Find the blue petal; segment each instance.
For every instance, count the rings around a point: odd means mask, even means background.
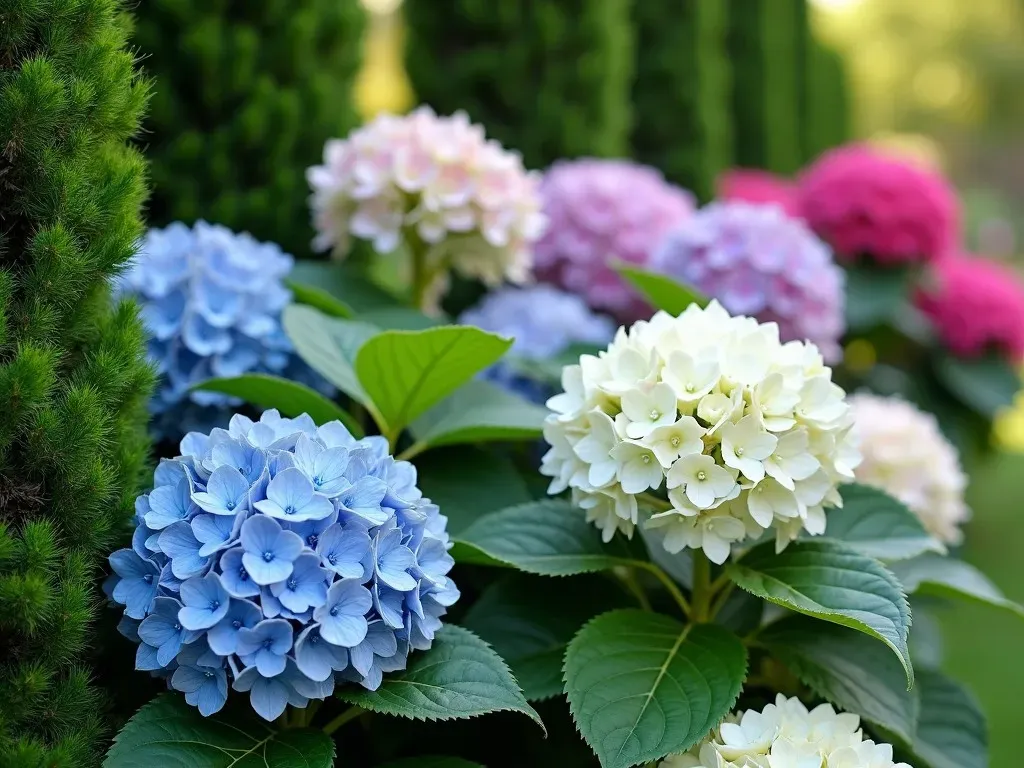
[[[330,678],[335,670],[342,669],[347,665],[347,654],[345,649],[333,645],[322,638],[319,629],[316,625],[311,625],[300,634],[295,645],[295,659],[299,670],[313,681],[322,682]]]
[[[261,588],[252,579],[244,567],[242,559],[243,551],[239,546],[225,552],[220,558],[221,580],[223,585],[233,597],[241,598],[258,596]]]
[[[259,622],[262,616],[259,606],[249,600],[232,600],[226,616],[207,632],[207,640],[211,649],[216,653],[222,656],[227,656],[237,652],[237,634],[241,627],[252,628]]]
[[[241,543],[246,552],[261,554],[268,551],[273,551],[282,530],[280,525],[272,518],[262,515],[254,515],[243,523],[240,534]]]
[[[269,722],[276,720],[284,711],[289,701],[289,689],[280,679],[259,677],[251,686],[250,700],[254,709],[261,717]]]
[[[178,615],[180,623],[187,629],[195,631],[207,629],[218,623],[227,613],[230,606],[230,595],[221,583],[218,574],[209,573],[202,577],[194,577],[183,582],[180,588],[181,599],[184,605]]]
[[[336,523],[322,533],[317,545],[317,551],[325,567],[333,571],[343,578],[357,578],[364,582],[369,575],[365,561],[370,551],[370,539],[366,533],[358,529],[344,528]]]
[[[159,539],[160,549],[171,559],[172,573],[179,579],[185,579],[203,572],[209,561],[199,555],[200,543],[196,539],[188,522],[180,521],[164,529],[161,533]]]
[[[317,430],[317,434],[328,448],[339,447],[349,447],[355,444],[356,440],[343,424],[339,421],[331,421],[320,426]]]

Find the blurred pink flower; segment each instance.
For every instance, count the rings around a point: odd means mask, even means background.
[[[753,203],[776,203],[790,216],[799,216],[796,185],[790,180],[763,170],[737,168],[725,172],[718,178],[718,197],[725,201],[741,201]]]

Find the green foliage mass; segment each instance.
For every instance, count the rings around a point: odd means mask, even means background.
[[[844,144],[851,139],[851,125],[848,84],[845,62],[838,52],[812,37],[808,41],[806,52],[807,63],[804,69],[806,98],[803,111],[804,141],[804,161],[809,162],[828,149]]]
[[[357,0],[146,0],[137,4],[134,41],[155,84],[150,118],[141,140],[151,164],[153,196],[149,206],[149,223],[155,226],[206,219],[278,244],[298,257],[309,255],[313,232],[309,222],[305,169],[321,160],[325,140],[346,135],[357,122],[351,89],[359,67],[365,14]]]
[[[153,374],[145,360],[144,333],[133,304],[110,305],[109,280],[132,255],[141,230],[140,209],[147,190],[142,156],[126,142],[137,133],[150,90],[126,44],[128,25],[120,0],[1,0],[0,9],[0,343],[0,692],[0,767],[9,768],[93,766],[104,729],[101,700],[89,667],[90,625],[100,603],[96,584],[104,558],[130,516],[146,459],[145,407]]]
[[[635,0],[632,13],[636,34],[636,76],[633,88],[635,116],[631,140],[633,156],[639,161],[660,168],[670,180],[694,192],[703,203],[713,198],[717,176],[731,165],[732,144],[729,108],[729,71],[726,46],[727,8],[724,0],[689,0],[679,3],[662,0]]]
[[[545,168],[557,159],[585,156],[615,157],[627,155],[631,115],[629,90],[633,72],[633,31],[629,21],[631,5],[638,0],[531,0],[527,2],[496,2],[492,0],[405,0],[404,11],[407,22],[407,70],[418,99],[442,115],[465,109],[473,121],[484,124],[489,136],[522,153],[528,168]]]

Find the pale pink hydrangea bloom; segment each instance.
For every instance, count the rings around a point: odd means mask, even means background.
[[[790,217],[800,217],[795,184],[790,180],[763,170],[736,168],[725,172],[717,179],[718,195],[721,200],[754,203],[773,203],[779,205]]]

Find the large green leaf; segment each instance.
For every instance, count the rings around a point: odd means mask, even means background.
[[[776,555],[774,542],[754,547],[740,562],[730,564],[728,572],[733,581],[748,592],[806,615],[857,629],[882,641],[896,653],[905,670],[908,687],[914,682],[907,641],[911,620],[909,606],[897,578],[877,561],[840,544],[828,541],[800,541],[792,544],[782,553]]]
[[[607,612],[588,623],[570,642],[565,659],[565,680],[570,709],[584,739],[593,748],[605,768],[625,768],[688,749],[718,724],[736,702],[746,675],[747,663],[746,650],[738,638],[726,629],[712,625],[684,625],[667,616],[629,609]]]
[[[907,690],[905,674],[899,662],[884,646],[862,633],[852,629],[802,616],[792,616],[769,626],[759,634],[758,640],[796,676],[818,694],[841,709],[855,714],[895,734],[907,744],[913,741],[918,709],[916,690]]]
[[[625,262],[619,261],[612,266],[656,309],[661,310],[673,315],[678,315],[693,303],[703,308],[710,301],[696,290],[666,275],[650,271]]]
[[[988,419],[994,418],[1001,410],[1012,405],[1014,397],[1022,385],[1017,370],[1001,356],[994,353],[975,359],[962,359],[944,352],[934,360],[934,369],[937,377],[955,397],[975,412]]]
[[[318,425],[334,420],[339,420],[357,437],[363,437],[363,430],[353,417],[338,405],[312,388],[297,382],[265,374],[246,374],[238,377],[210,379],[194,388],[201,390],[219,392],[236,397],[262,408],[275,408],[288,417],[294,417],[306,412]]]
[[[829,511],[825,537],[840,541],[849,547],[868,556],[887,561],[905,560],[927,552],[945,552],[945,547],[927,532],[920,520],[902,503],[883,491],[865,485],[849,484],[840,488],[844,504],[842,508],[834,508]]]
[[[282,317],[283,326],[296,351],[304,361],[347,395],[365,405],[370,406],[370,399],[356,376],[354,365],[356,354],[365,342],[380,332],[377,327],[358,321],[349,321],[332,318],[309,306],[292,305],[285,308]]]
[[[524,503],[531,499],[529,489],[520,473],[509,459],[484,449],[465,446],[458,446],[433,451],[416,459],[419,489],[436,504],[448,519],[447,529],[450,535],[456,536],[472,523],[487,513],[512,505]]]
[[[543,727],[540,717],[528,703],[505,663],[489,646],[468,630],[448,623],[438,632],[429,651],[411,653],[407,670],[388,675],[376,692],[349,688],[336,692],[337,697],[368,710],[419,720],[445,720],[467,718],[499,711],[515,711],[526,715]]]
[[[335,747],[332,739],[319,730],[299,729],[277,731],[254,716],[240,720],[220,714],[205,718],[178,693],[167,693],[158,697],[137,712],[117,736],[104,761],[104,768],[137,768],[144,766],[155,768],[331,768],[334,764]]]
[[[481,563],[502,563],[530,573],[549,576],[563,576],[609,569],[617,566],[634,564],[642,556],[637,549],[625,543],[622,537],[616,537],[607,543],[602,541],[600,532],[586,521],[583,511],[564,500],[550,499],[526,503],[487,514],[456,536],[455,556],[458,561]]]
[[[963,598],[975,602],[1005,609],[1024,618],[1024,607],[1006,598],[996,585],[975,567],[961,560],[933,555],[925,555],[902,563],[894,564],[893,571],[908,593],[941,597]]]
[[[540,577],[523,574],[513,574],[489,586],[465,615],[463,624],[493,646],[496,652],[510,665],[528,700],[537,701],[557,696],[563,692],[562,663],[568,643],[586,622],[603,611],[625,606],[629,603],[622,590],[604,576],[593,574],[565,578],[554,591]]]
[[[905,268],[880,267],[867,264],[859,264],[846,267],[846,324],[851,331],[865,331],[894,320],[908,301],[914,275],[913,270]]]
[[[355,355],[355,370],[360,384],[375,405],[383,421],[382,427],[392,432],[399,431],[501,357],[511,345],[513,341],[471,326],[445,326],[419,331],[386,331],[367,340]]]
[[[468,382],[417,419],[410,427],[416,440],[425,446],[436,447],[453,444],[535,439],[541,437],[544,420],[549,413],[546,409],[481,379]]]
[[[358,313],[362,313],[369,310],[399,305],[397,299],[363,276],[352,265],[333,262],[299,260],[294,265],[289,275],[289,286],[295,291],[298,284],[302,289],[315,291],[314,301],[306,301],[296,292],[296,301],[316,307],[329,314],[333,314],[343,306]],[[325,296],[333,303],[323,307],[317,300],[323,301]]]
[[[975,700],[957,683],[938,672],[922,670],[917,685],[920,698],[920,711],[913,751],[917,759],[913,761],[914,768],[988,768],[988,734],[984,716]]]

